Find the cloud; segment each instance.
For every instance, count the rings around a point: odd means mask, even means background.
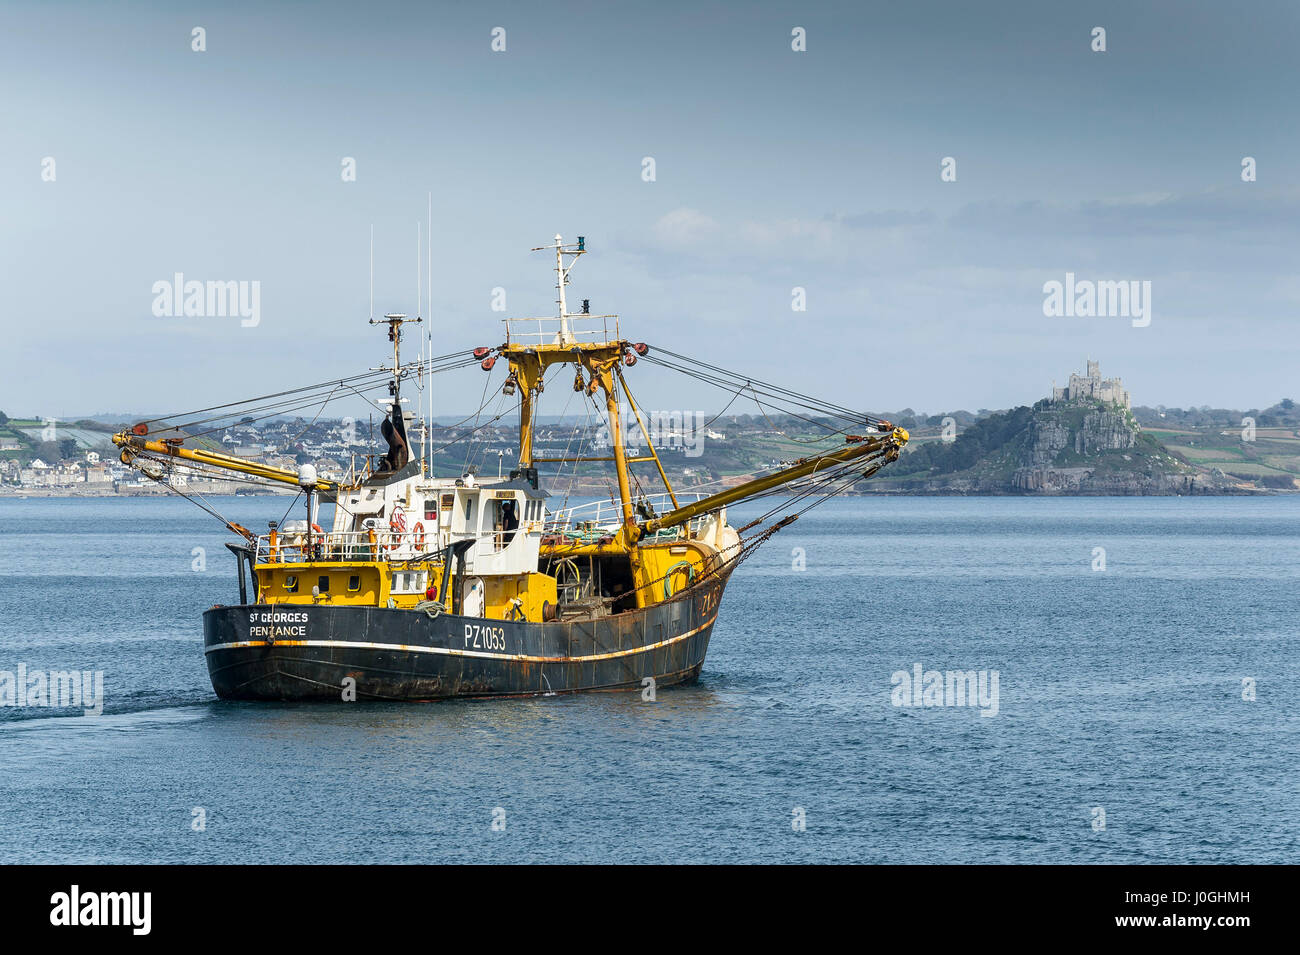
[[[832,218],[837,223],[853,229],[888,229],[905,227],[930,225],[936,221],[936,215],[929,210],[883,210],[881,211],[871,211],[848,215],[837,215]]]
[[[660,217],[652,226],[651,232],[655,240],[662,245],[672,247],[680,247],[686,245],[695,245],[713,238],[719,232],[719,225],[714,219],[694,209],[683,207],[674,210]]]
[[[1232,191],[1218,190],[1182,195],[1162,194],[1090,200],[1070,204],[1035,200],[1008,202],[993,200],[970,203],[958,210],[948,221],[952,228],[1001,236],[1062,235],[1103,237],[1182,236],[1205,238],[1215,234],[1300,233],[1300,199],[1291,195],[1266,194],[1245,183]]]

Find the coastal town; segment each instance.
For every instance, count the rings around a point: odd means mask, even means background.
[[[1181,493],[1191,486],[1204,493],[1277,492],[1300,488],[1300,411],[1289,398],[1262,410],[1134,406],[1122,379],[1102,377],[1099,361],[1087,359],[1083,375],[1073,372],[1029,408],[923,414],[906,407],[885,417],[910,431],[912,440],[902,459],[872,486],[871,493],[1086,493],[1091,480],[1098,493]],[[701,411],[640,412],[641,421],[624,411],[623,443],[630,457],[640,457],[648,437],[675,488],[723,487],[796,460],[838,432],[832,424],[798,416],[770,414],[759,408],[755,414],[711,415]],[[0,496],[63,497],[166,494],[167,487],[121,462],[110,435],[133,424],[131,419],[115,415],[65,421],[49,418],[12,419],[0,411]],[[347,480],[366,471],[381,439],[374,420],[271,417],[243,420],[185,438],[186,444],[291,470],[310,463],[324,480]],[[431,461],[434,475],[477,475],[485,479],[508,475],[517,458],[517,426],[501,416],[414,426],[410,437],[414,453]],[[612,475],[607,462],[611,437],[601,416],[539,421],[534,446],[542,476],[566,492],[603,496],[610,492]],[[167,479],[180,490],[208,495],[293,493],[261,483],[177,468]],[[646,465],[646,482],[658,482],[653,465]]]
[[[12,419],[0,413],[0,494],[20,496],[92,496],[166,494],[167,488],[121,462],[111,440],[113,432],[131,426],[129,421],[80,420],[65,422],[50,418]],[[290,470],[310,463],[324,480],[345,480],[365,470],[379,440],[378,426],[352,419],[312,421],[297,418],[242,422],[186,441],[196,446]],[[434,425],[411,436],[418,455],[432,449],[434,473],[496,476],[508,473],[516,457],[517,428],[500,420],[489,424]],[[722,477],[705,458],[726,456],[728,432],[707,424],[702,413],[676,412],[648,417],[646,432],[676,480],[686,485]],[[534,444],[540,458],[556,458],[607,453],[610,439],[603,422],[561,421],[538,427]],[[168,479],[178,487],[205,494],[287,493],[283,490],[227,477],[216,478],[180,469]],[[776,429],[753,427],[744,416],[729,420],[751,439],[765,437],[779,443],[782,437]],[[594,480],[603,488],[602,469],[575,464],[568,473],[582,486]],[[641,454],[635,439],[643,435],[635,423],[625,440],[630,456]],[[743,462],[742,466],[778,464],[780,459],[771,457],[761,462]],[[472,432],[470,451],[464,450],[464,438]]]

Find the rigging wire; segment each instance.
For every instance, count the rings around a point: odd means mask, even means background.
[[[848,434],[845,430],[832,427],[824,422],[806,416],[780,405],[779,401],[791,401],[761,391],[751,382],[744,382],[738,389],[734,389],[734,383],[725,382],[703,373],[648,355],[644,360],[656,365],[667,368],[730,392],[734,390],[738,393],[748,389],[758,403],[760,393],[771,400],[772,405],[787,414],[835,434]],[[790,403],[808,410],[819,412],[857,424],[871,425],[884,419],[872,419],[868,416],[837,412],[824,406],[805,402],[794,401]]]
[[[380,405],[366,397],[364,393],[385,387],[393,377],[390,369],[375,369],[365,373],[288,390],[272,394],[183,413],[147,419],[141,424],[166,423],[169,430],[184,430],[215,422],[228,421],[237,417],[254,415],[253,420],[263,420],[268,417],[314,406],[321,397],[327,401],[342,387],[366,401],[378,410],[385,410]],[[467,367],[476,363],[472,356],[466,357],[464,353],[456,353],[454,361],[438,359],[418,364],[412,363],[401,369],[398,380],[404,380],[427,368],[430,375]],[[194,419],[194,415],[222,409],[234,409],[218,415]],[[202,432],[194,432],[191,437],[223,430],[223,426],[217,426]]]
[[[832,402],[826,401],[767,382],[724,369],[720,367],[655,345],[655,352],[661,352],[672,357],[745,383],[761,385],[765,390],[786,395],[797,399],[815,402],[818,407],[836,410],[842,416],[855,421],[865,419],[868,423],[879,424],[884,420]]]
[[[491,384],[491,377],[486,375],[481,403],[478,410],[475,414],[475,424],[479,415],[490,399],[487,398],[488,390]],[[473,447],[473,443],[467,443],[465,459],[461,471],[462,475],[468,473],[471,453]],[[475,428],[470,434],[473,434],[479,429]]]
[[[380,369],[369,371],[341,379],[333,379],[266,395],[170,415],[143,419],[142,423],[146,424],[165,421],[171,418],[185,418],[210,411],[236,407],[307,391],[317,390],[344,382],[362,380],[378,373],[386,380],[391,377],[391,369]],[[466,352],[463,350],[427,360],[424,364],[430,366],[455,359],[467,364],[473,364],[475,360],[471,357],[466,358]],[[409,364],[407,368],[415,367]]]
[[[651,363],[731,393],[727,404],[703,426],[707,428],[727,413],[744,393],[752,398],[770,429],[796,444],[822,443],[832,436],[849,434],[835,425],[836,421],[881,429],[891,426],[883,419],[748,376],[656,346],[656,354],[642,356]],[[330,402],[351,394],[387,414],[387,410],[366,394],[384,388],[394,377],[392,369],[380,369],[164,417],[145,419],[144,424],[168,422],[168,429],[185,433],[187,438],[202,437],[230,427],[236,417],[246,424],[316,407],[315,415],[289,443],[297,442],[319,419]],[[878,454],[829,465],[825,471],[812,473],[793,489],[788,483],[751,496],[748,500],[780,497],[780,501],[746,527],[758,525],[783,510],[798,506],[790,520],[818,505],[882,466]],[[446,429],[452,439],[436,448],[430,438],[430,465],[435,454],[462,442],[467,445],[463,473],[485,453],[486,444],[477,437],[511,411],[509,407],[481,420],[493,398],[504,405],[505,394],[489,397],[491,378],[487,378],[477,411]],[[432,387],[432,375],[470,367],[479,362],[466,350],[426,359],[423,346],[418,360],[403,367],[396,375],[398,381],[414,376],[417,395]],[[565,458],[578,435],[579,458],[587,445],[594,411],[598,419],[605,416],[592,395],[583,388],[585,418],[580,436],[576,428],[565,441]],[[828,432],[824,437],[806,440],[790,437],[771,420],[769,409]],[[161,478],[154,478],[228,525],[222,514]],[[573,461],[564,498],[566,509],[579,476],[579,464]],[[227,481],[272,488],[279,482],[226,476]],[[638,499],[646,495],[640,476],[629,467],[630,482]],[[176,469],[174,459],[140,456],[165,464],[165,474],[188,473]],[[608,473],[599,473],[611,502],[617,503]],[[201,474],[221,470],[214,466],[199,467],[189,462],[193,473]],[[689,489],[696,492],[722,483],[722,479],[695,485]],[[784,526],[783,522],[760,533],[762,540]],[[302,495],[300,490],[284,513],[286,518]],[[461,435],[455,432],[473,419],[473,427]],[[561,413],[562,421],[574,397],[570,395]],[[760,468],[758,474],[776,469]],[[208,424],[207,430],[192,430]]]

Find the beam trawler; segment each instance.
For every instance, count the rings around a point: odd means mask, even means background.
[[[460,697],[533,696],[694,682],[701,671],[725,586],[738,564],[762,542],[817,503],[896,460],[909,434],[885,421],[724,370],[716,366],[621,337],[617,316],[567,311],[568,274],[586,249],[584,237],[568,248],[557,234],[554,248],[558,314],[549,318],[507,319],[505,343],[402,364],[403,326],[424,320],[393,313],[370,323],[387,326],[393,362],[365,374],[170,418],[151,419],[113,436],[123,462],[193,500],[180,476],[218,472],[258,483],[296,486],[306,501],[305,517],[256,534],[195,500],[243,539],[227,545],[237,557],[239,603],[214,606],[203,614],[205,653],[212,684],[220,698],[238,700],[433,700]],[[761,407],[799,415],[840,443],[712,493],[679,494],[672,486],[623,374],[641,359],[754,398]],[[429,434],[403,406],[402,383],[425,387],[429,375],[476,364],[489,373],[500,358],[509,365],[501,396],[519,396],[519,458],[508,479],[480,480],[472,473],[435,477],[432,452],[414,458],[408,434]],[[309,463],[296,471],[206,449],[198,439],[234,413],[271,416],[383,387],[385,454],[375,453],[346,480],[324,479]],[[552,370],[572,365],[574,393],[606,419],[610,445],[606,454],[543,459],[534,452],[536,410]],[[539,482],[538,465],[580,461],[612,462],[617,480],[617,498],[552,510]],[[728,524],[727,506],[766,495],[786,495],[776,509],[738,529]],[[626,401],[649,451],[633,451],[621,416]],[[645,494],[634,465],[653,465],[665,491]],[[328,505],[334,507],[328,531],[319,524]]]

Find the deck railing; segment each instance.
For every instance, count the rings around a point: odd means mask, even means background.
[[[424,531],[423,540],[418,539],[414,530],[396,531],[386,527],[356,531],[326,531],[309,535],[299,526],[277,530],[274,545],[270,533],[256,538],[255,560],[259,563],[294,563],[312,560],[348,561],[409,560],[425,554],[438,560],[446,538],[436,525]],[[548,514],[541,528],[543,535],[560,535],[577,539],[598,538],[615,534],[622,522],[622,505],[603,499],[570,506]],[[500,551],[507,543],[507,531],[492,529],[475,536],[478,543],[489,542],[493,551]],[[707,514],[695,518],[686,524],[660,532],[659,536],[674,537],[695,533],[708,518]],[[672,499],[665,493],[643,497],[639,501],[651,504],[655,514],[662,515],[673,509]],[[677,494],[678,505],[692,503],[706,496],[698,491]],[[537,532],[536,523],[524,522],[514,533]],[[454,534],[454,540],[467,540],[470,535]]]
[[[621,504],[606,499],[602,499],[564,508],[548,513],[545,528],[546,534],[565,534],[587,536],[600,536],[616,533],[623,519]],[[639,498],[640,502],[648,503],[657,515],[661,516],[674,509],[672,499],[666,492]],[[677,493],[678,507],[703,499],[706,495],[699,492]],[[707,518],[707,514],[693,519],[682,527],[691,533],[695,532]],[[676,527],[663,533],[667,536],[679,536]]]
[[[256,543],[255,560],[260,563],[303,562],[307,560],[355,561],[406,560],[427,555],[439,560],[445,544],[435,525],[432,531],[426,531],[421,541],[412,529],[400,532],[389,529],[312,533],[309,545],[307,532],[296,530],[277,532],[274,546],[269,534],[258,536]],[[453,538],[458,541],[474,538],[478,543],[489,542],[493,551],[500,551],[514,538],[507,539],[508,531],[493,529],[477,535],[457,534]],[[527,533],[527,527],[514,528],[514,533]]]
[[[562,321],[557,317],[547,318],[531,318],[505,319],[508,343],[531,345],[556,344],[561,342]],[[568,335],[566,342],[591,343],[600,343],[619,340],[620,333],[616,315],[572,315],[567,317]]]

